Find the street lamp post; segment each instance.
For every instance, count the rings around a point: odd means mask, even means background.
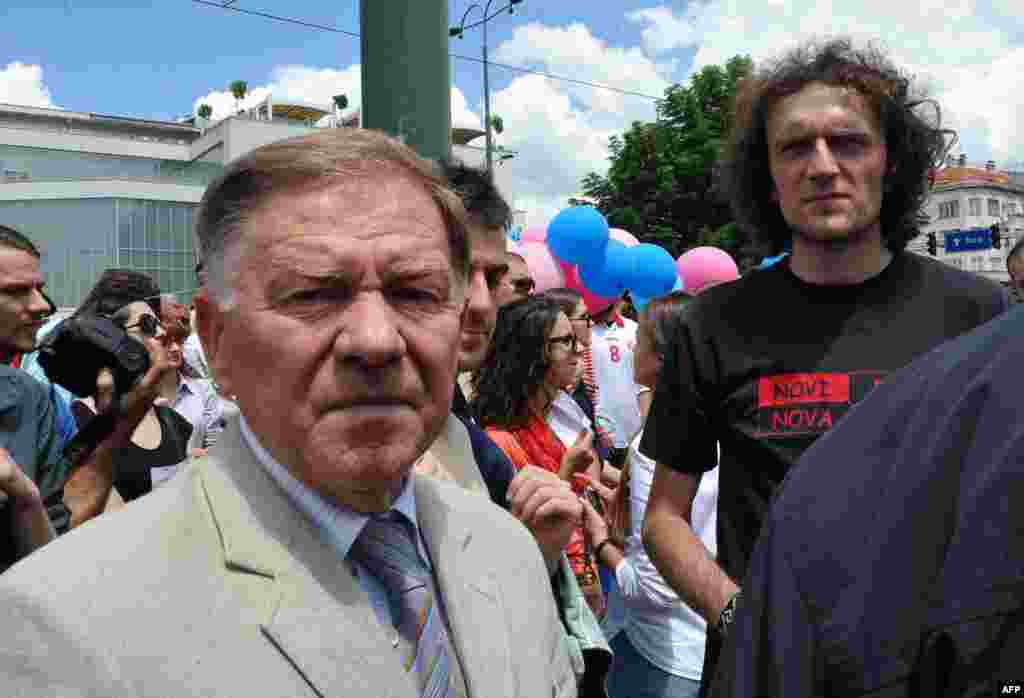
[[[493,145],[490,106],[488,44],[487,23],[505,11],[513,14],[516,6],[524,0],[509,0],[508,5],[497,10],[491,15],[490,10],[493,0],[488,0],[484,6],[474,3],[465,12],[458,26],[449,29],[449,36],[463,38],[464,31],[479,26],[483,26],[483,45],[482,49],[483,61],[483,88],[484,92],[486,169],[489,175],[493,175]],[[466,27],[466,20],[474,9],[481,10],[484,19]]]

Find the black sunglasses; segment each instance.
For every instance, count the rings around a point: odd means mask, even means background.
[[[126,330],[138,328],[140,333],[147,337],[155,337],[161,327],[160,321],[153,315],[142,315],[137,322],[131,325],[127,325],[123,328]]]
[[[560,344],[566,348],[571,353],[575,353],[578,348],[578,341],[575,334],[569,334],[561,337],[554,337],[549,339],[549,344]]]

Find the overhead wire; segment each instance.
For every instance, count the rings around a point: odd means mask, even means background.
[[[277,21],[340,34],[356,38],[361,38],[359,34],[327,25],[320,24],[249,9],[210,0],[190,0],[194,3]],[[533,74],[553,80],[592,88],[610,91],[629,96],[633,96],[658,101],[660,97],[625,89],[557,75],[548,72],[511,65],[489,60],[485,62],[491,66],[525,74]],[[484,59],[453,53],[449,53],[450,58],[483,64]]]

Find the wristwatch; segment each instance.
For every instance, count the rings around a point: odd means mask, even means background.
[[[741,595],[741,591],[737,590],[730,598],[726,605],[722,610],[715,628],[719,635],[724,639],[728,636],[729,629],[734,621],[739,602]]]

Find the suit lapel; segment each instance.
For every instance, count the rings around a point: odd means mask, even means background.
[[[444,486],[418,475],[415,479],[417,516],[421,532],[431,559],[455,646],[471,698],[511,697],[517,695],[511,662],[511,654],[507,629],[508,625],[500,599],[498,581],[494,578],[489,556],[496,552],[482,550],[480,545],[475,543],[465,515],[451,508],[445,498]]]
[[[320,696],[364,695],[415,698],[419,695],[410,676],[401,671],[384,629],[379,625],[358,582],[332,548],[323,542],[313,524],[290,502],[242,440],[237,421],[221,436],[215,453],[202,469],[203,487],[224,548],[226,567],[240,574],[255,574],[273,579],[268,598],[246,600],[263,608],[262,632]]]

